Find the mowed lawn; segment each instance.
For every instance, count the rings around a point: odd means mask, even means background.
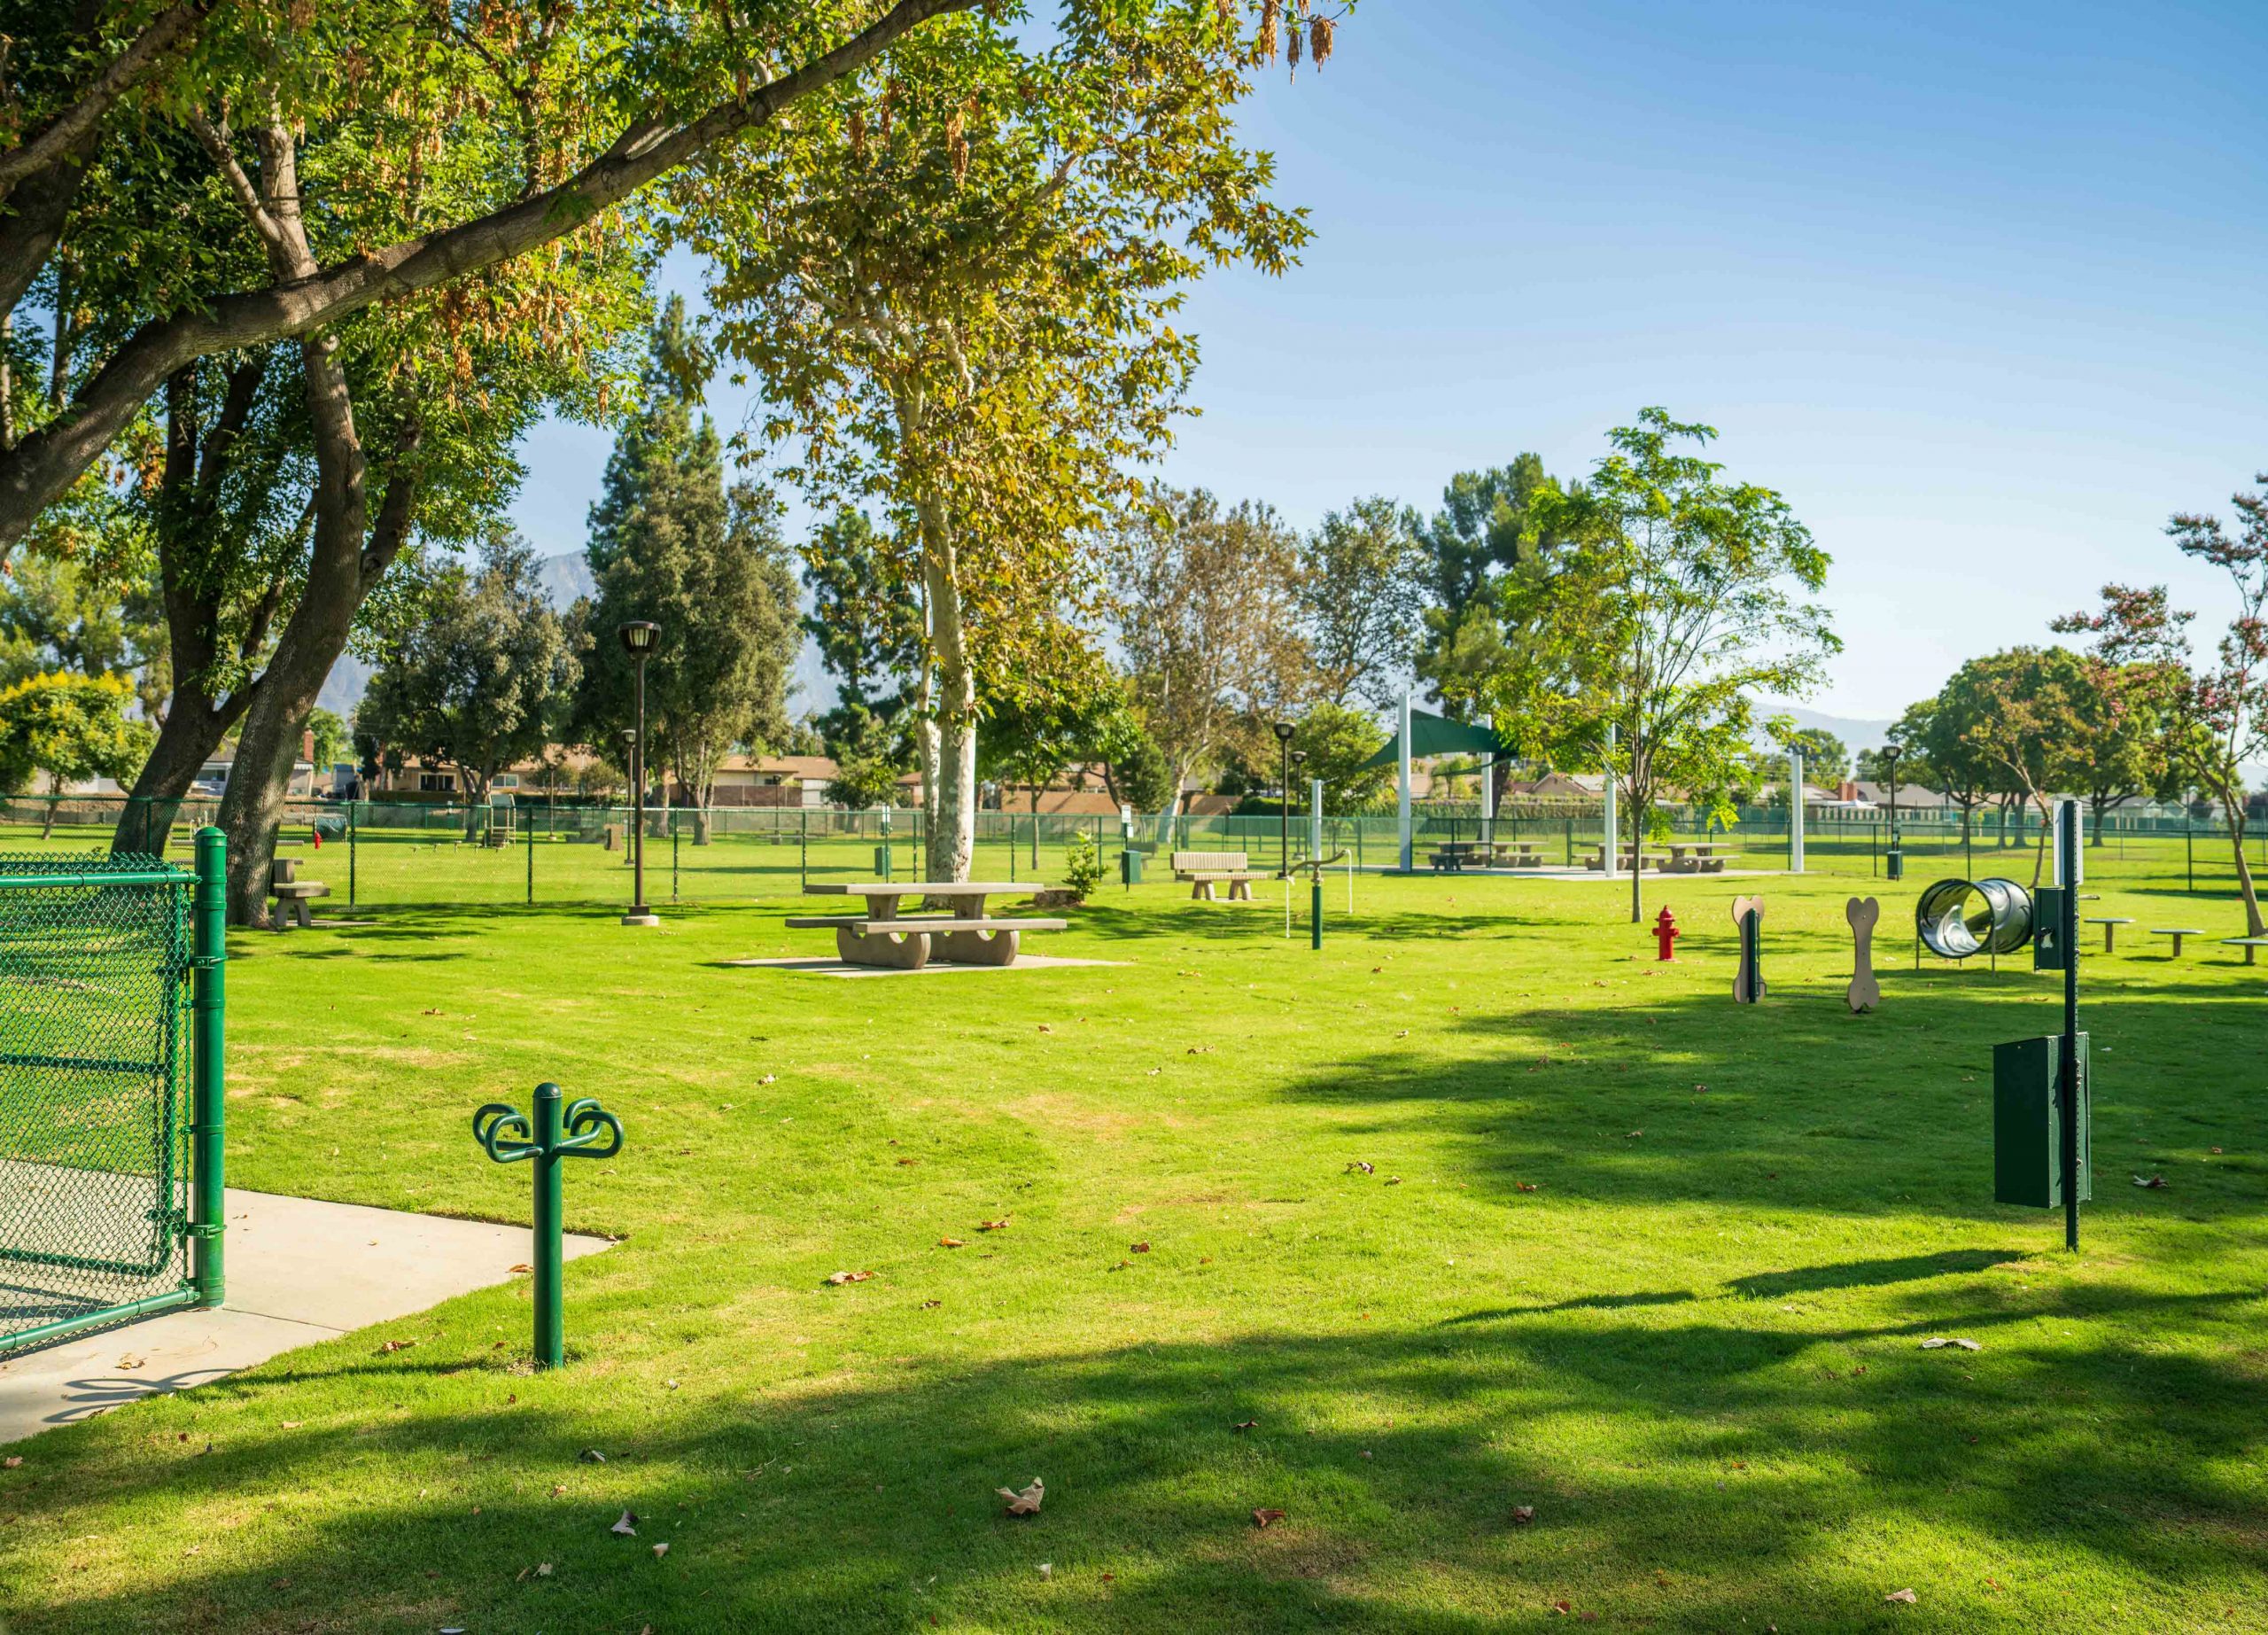
[[[2137,915],[2117,956],[2087,962],[2098,1186],[2079,1257],[2062,1251],[2060,1218],[1992,1203],[1991,1045],[2057,1027],[2057,979],[2029,967],[1911,969],[1911,901],[1926,879],[1650,881],[1687,928],[1677,964],[1658,967],[1620,891],[1590,881],[1363,878],[1351,922],[1334,883],[1325,949],[1284,938],[1281,903],[1194,905],[1171,885],[1112,888],[1036,949],[1122,964],[844,981],[727,965],[734,958],[825,952],[825,934],[781,929],[791,903],[682,910],[641,934],[599,909],[376,909],[365,928],[231,938],[232,1178],[239,1185],[388,1206],[524,1221],[529,1172],[486,1163],[469,1133],[471,1108],[552,1078],[623,1115],[627,1149],[566,1173],[569,1225],[625,1240],[569,1270],[570,1367],[530,1374],[525,1281],[22,1444],[0,1477],[0,1613],[18,1635],[66,1631],[1393,1631],[2268,1630],[2268,977],[2207,941],[2171,962],[2148,924],[2239,929],[2233,906],[2161,895],[2106,866],[2086,912]],[[1847,1014],[1845,896],[1882,896],[1883,1010]],[[1732,895],[1765,894],[1767,1000],[1732,1004]],[[993,1489],[1045,1481],[1041,1514],[1010,1519]]]

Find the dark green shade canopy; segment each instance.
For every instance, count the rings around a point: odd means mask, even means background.
[[[1508,756],[1513,751],[1499,741],[1492,727],[1462,722],[1414,710],[1410,713],[1410,753],[1414,759],[1455,753]],[[1398,735],[1357,769],[1397,764],[1399,757]]]

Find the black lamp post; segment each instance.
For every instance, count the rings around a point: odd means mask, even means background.
[[[1886,876],[1891,881],[1901,881],[1903,876],[1903,859],[1899,821],[1898,795],[1899,791],[1898,766],[1903,752],[1903,745],[1893,739],[1885,743],[1884,754],[1889,774],[1890,793],[1890,842],[1886,856]]]
[[[1282,755],[1279,812],[1279,877],[1288,878],[1288,816],[1290,798],[1290,742],[1295,731],[1295,725],[1288,720],[1279,720],[1273,723],[1273,731],[1278,739]]]
[[[656,647],[661,627],[651,620],[632,620],[619,626],[617,635],[634,664],[635,727],[625,735],[629,745],[630,777],[633,787],[633,900],[630,912],[620,917],[625,925],[654,926],[660,921],[646,906],[643,894],[644,729],[643,679],[646,662]]]

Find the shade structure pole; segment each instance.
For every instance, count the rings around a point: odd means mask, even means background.
[[[1406,688],[1402,697],[1399,720],[1398,760],[1399,777],[1397,803],[1400,872],[1409,873],[1413,868],[1411,709],[1411,692]]]

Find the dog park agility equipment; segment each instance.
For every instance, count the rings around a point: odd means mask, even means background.
[[[533,1334],[537,1366],[555,1368],[563,1363],[563,1272],[562,1160],[566,1157],[602,1158],[615,1156],[622,1148],[625,1135],[619,1119],[592,1098],[581,1098],[562,1108],[563,1093],[557,1085],[547,1082],[535,1087],[532,1119],[505,1102],[485,1103],[472,1115],[475,1137],[493,1163],[533,1162]]]
[[[195,836],[193,872],[147,855],[23,856],[0,859],[0,1264],[11,1297],[0,1306],[0,1351],[181,1307],[220,1305],[223,1296],[223,1121],[226,850],[221,831],[206,827]]]
[[[1760,896],[1746,895],[1735,898],[1730,910],[1740,938],[1739,965],[1733,989],[1736,1003],[1759,1003],[1767,988],[1760,974],[1760,928],[1765,899]]]
[[[1878,1008],[1881,997],[1879,986],[1872,968],[1872,934],[1880,916],[1880,904],[1875,898],[1852,898],[1846,904],[1846,919],[1852,928],[1854,938],[1852,978],[1846,992],[1846,1001],[1853,1014],[1865,1014]]]
[[[2020,950],[2032,940],[2036,915],[2031,894],[2016,882],[1997,876],[1974,881],[1952,878],[1939,880],[1924,890],[1917,900],[1915,913],[1916,968],[1922,947],[1939,958],[1962,962],[1981,954],[1989,956],[1997,969],[1997,957]]]

